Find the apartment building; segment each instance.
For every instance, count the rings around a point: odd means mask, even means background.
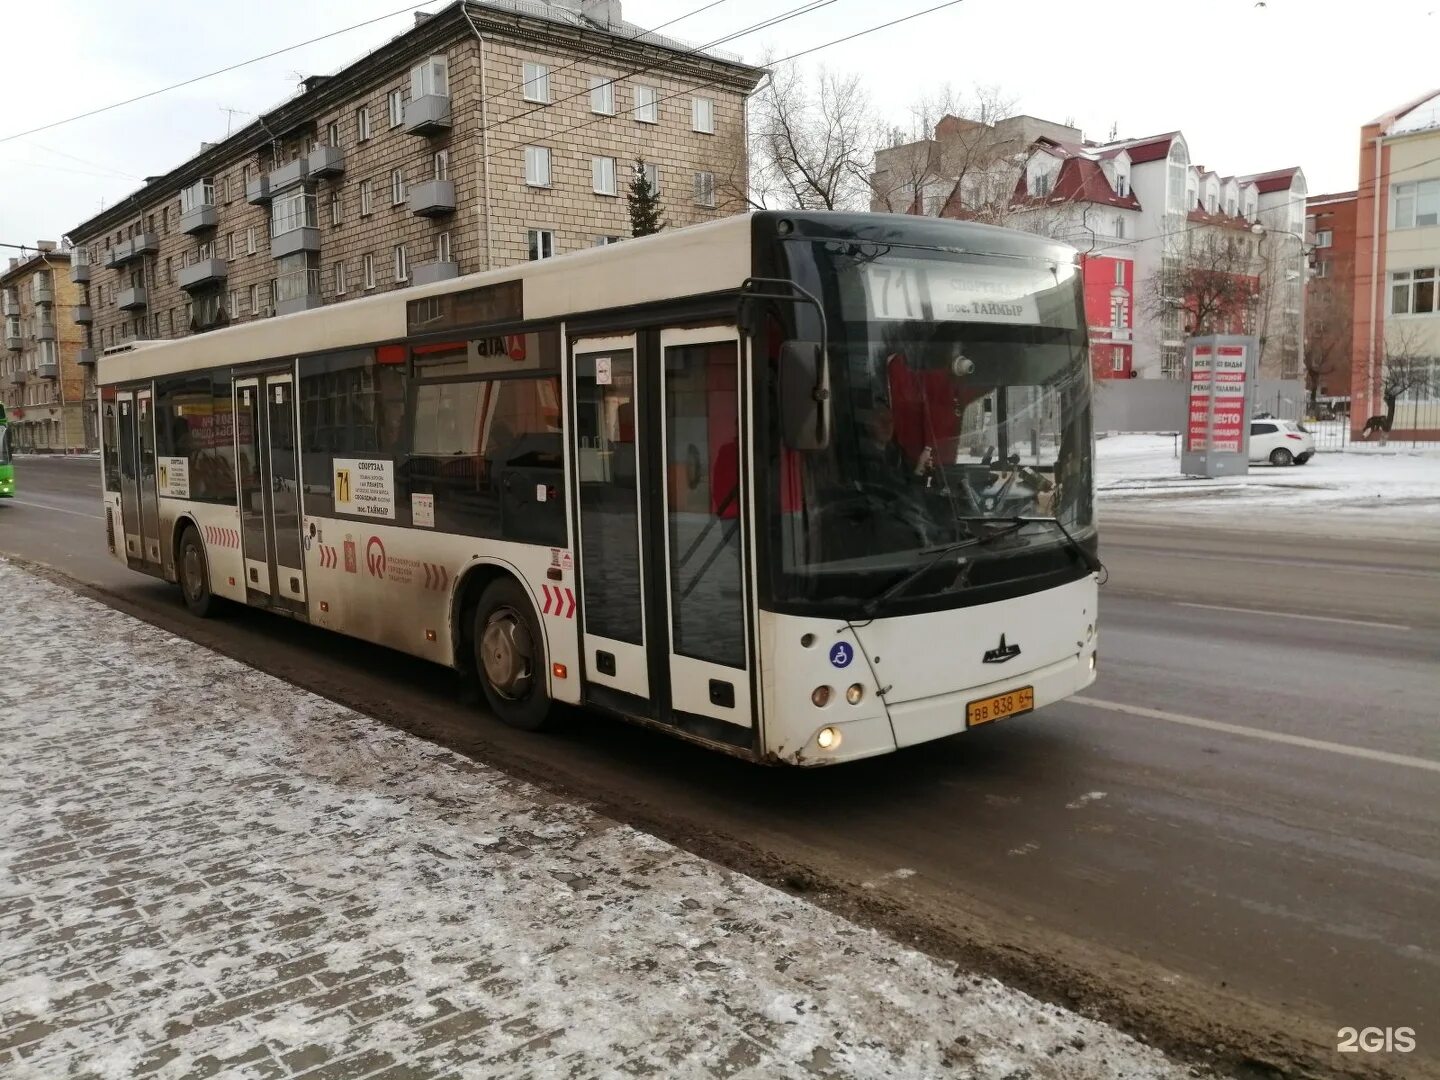
[[[0,396],[12,425],[12,444],[17,451],[66,452],[97,448],[93,411],[95,390],[91,358],[83,354],[84,328],[92,314],[81,305],[81,290],[70,279],[70,256],[51,241],[39,241],[34,254],[11,259],[0,277],[0,314],[4,321],[4,350],[0,365]]]
[[[618,0],[465,0],[418,19],[412,28],[338,73],[306,79],[299,94],[72,230],[73,280],[82,285],[89,319],[85,345],[93,354],[133,339],[174,337],[539,258],[624,239],[631,233],[625,196],[636,160],[643,159],[669,225],[679,227],[734,212],[743,206],[745,104],[764,72],[712,51],[698,51],[624,22]]]
[[[1422,431],[1426,437],[1440,438],[1440,91],[1433,91],[1386,113],[1362,128],[1359,152],[1360,180],[1356,205],[1354,325],[1350,418],[1357,431],[1369,416],[1387,415],[1386,389],[1408,386],[1395,402],[1394,431]]]
[[[982,124],[947,116],[937,123],[933,138],[894,146],[877,155],[876,200],[895,210],[977,220],[1044,233],[1073,243],[1081,253],[1094,369],[1100,377],[1178,378],[1183,370],[1184,338],[1197,332],[1248,331],[1261,337],[1260,373],[1266,377],[1299,378],[1302,370],[1304,285],[1308,260],[1303,232],[1305,179],[1297,167],[1246,176],[1225,175],[1192,162],[1188,141],[1179,130],[1142,138],[1091,142],[1077,129],[1026,116]],[[1245,283],[1232,292],[1243,300],[1218,313],[1195,297],[1192,283],[1214,277],[1216,271]]]

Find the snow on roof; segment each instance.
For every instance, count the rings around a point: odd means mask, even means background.
[[[1440,128],[1440,90],[1403,111],[1389,128],[1388,134],[1408,134],[1433,129]]]
[[[1295,177],[1301,169],[1297,166],[1262,173],[1245,175],[1237,178],[1238,182],[1244,184],[1253,183],[1261,193],[1270,193],[1289,190],[1293,183]]]

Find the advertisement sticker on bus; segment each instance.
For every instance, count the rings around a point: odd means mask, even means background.
[[[336,513],[362,517],[395,519],[393,462],[387,460],[334,458],[334,500]]]
[[[435,528],[434,495],[426,493],[411,493],[411,504],[412,522],[415,527]]]
[[[160,497],[188,499],[190,495],[188,475],[189,461],[187,457],[165,457],[158,460],[157,486]]]

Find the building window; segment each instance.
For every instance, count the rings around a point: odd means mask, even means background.
[[[231,232],[226,235],[226,259],[235,259],[235,234]]]
[[[699,205],[713,208],[715,204],[715,180],[713,172],[696,172],[694,176],[694,200]]]
[[[1319,230],[1316,234],[1316,247],[1322,248],[1333,246],[1333,230],[1325,229],[1327,230]]]
[[[1404,228],[1436,226],[1440,221],[1440,179],[1435,179],[1394,185],[1393,192],[1393,228]]]
[[[373,186],[371,180],[362,180],[359,185],[359,211],[361,216],[369,215],[373,208]]]
[[[253,225],[247,228],[246,239],[246,254],[251,255],[256,254],[257,248],[257,242],[256,229]]]
[[[523,67],[523,98],[528,101],[548,104],[550,100],[550,70],[548,65],[530,62],[524,62]]]
[[[368,290],[374,288],[376,284],[374,258],[370,253],[363,256],[363,272],[364,288]]]
[[[338,296],[346,294],[346,276],[345,263],[343,261],[334,263],[332,271],[334,287],[334,294]]]
[[[313,228],[317,225],[316,216],[315,197],[301,189],[292,193],[276,197],[272,203],[272,236],[280,236],[304,228]]]
[[[1127,305],[1125,299],[1120,297],[1113,297],[1111,300],[1111,326],[1115,328],[1122,328],[1126,326]]]
[[[531,229],[527,231],[528,254],[530,261],[536,261],[554,257],[554,231],[542,229]]]
[[[396,89],[389,92],[387,98],[390,128],[399,127],[403,122],[404,114],[404,98],[402,89]]]
[[[595,236],[592,242],[592,247],[599,247],[608,246],[612,244],[618,243],[624,238],[620,236]]]
[[[616,159],[609,157],[592,157],[592,183],[594,192],[603,195],[613,196],[617,194],[616,187]]]
[[[249,303],[251,314],[255,316],[259,316],[263,314],[261,306],[260,286],[258,283],[250,285],[249,294]]]
[[[546,147],[533,147],[525,147],[525,181],[528,186],[546,187],[550,186],[550,150]]]
[[[661,189],[660,186],[660,178],[659,167],[656,163],[646,162],[643,165],[643,171],[652,194],[659,194]]]
[[[1313,276],[1317,278],[1326,278],[1330,276],[1330,268],[1331,264],[1329,260],[1320,260],[1315,264],[1314,269]]]
[[[340,133],[338,121],[329,121],[326,126],[326,145],[333,147],[339,147],[340,143]]]
[[[229,312],[232,318],[238,316],[240,307],[240,294],[239,290],[230,290],[228,300],[228,306]],[[157,334],[158,332],[158,315],[155,317],[157,321]]]
[[[637,121],[645,123],[658,123],[658,101],[656,87],[641,85],[634,86],[635,100],[634,116]]]
[[[172,285],[176,284],[176,271],[173,257],[166,257],[166,278],[168,284]]]
[[[1050,194],[1051,184],[1051,178],[1049,173],[1042,172],[1035,175],[1034,194],[1039,197],[1045,197]]]
[[[228,204],[233,201],[232,184],[232,176],[228,174],[223,177],[222,184],[224,201]]]
[[[394,169],[391,174],[392,188],[392,205],[400,205],[406,201],[406,186],[402,169]]]
[[[408,267],[408,256],[405,244],[395,245],[393,250],[394,266],[394,278],[397,283],[408,281],[409,276]]]
[[[1116,180],[1116,190],[1119,197],[1128,197],[1129,193],[1129,178],[1127,173],[1118,173]]]
[[[1115,237],[1123,239],[1125,236],[1125,219],[1121,216],[1117,216],[1114,220],[1114,229],[1113,233]]]
[[[342,197],[338,190],[332,192],[330,196],[330,219],[333,227],[342,224]]]
[[[1117,372],[1123,372],[1125,368],[1125,355],[1123,350],[1119,348],[1113,348],[1111,351],[1111,363],[1112,371]]]
[[[372,136],[369,106],[363,106],[356,110],[357,143],[366,141]]]
[[[433,159],[433,179],[436,181],[444,181],[448,179],[448,149],[441,149],[434,154]]]
[[[411,69],[411,100],[427,96],[448,96],[448,66],[447,57],[441,53],[429,57],[420,64]]]
[[[1124,286],[1126,277],[1125,264],[1122,260],[1115,263],[1115,285]]]
[[[692,129],[697,132],[714,134],[715,130],[714,113],[715,100],[707,97],[694,97],[692,101]]]
[[[1429,267],[1391,273],[1391,314],[1401,315],[1405,314],[1424,315],[1433,314],[1440,310],[1437,306],[1437,267]]]
[[[606,115],[613,115],[615,111],[614,102],[614,82],[603,76],[590,76],[589,82],[590,94],[590,109],[592,113]]]
[[[447,262],[451,261],[451,237],[449,231],[444,231],[436,235],[435,250],[435,257],[437,262]]]

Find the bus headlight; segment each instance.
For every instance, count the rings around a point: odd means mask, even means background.
[[[840,746],[842,739],[840,731],[835,728],[826,726],[819,731],[816,738],[818,747],[823,750],[833,750]]]
[[[827,685],[818,686],[812,691],[811,700],[813,705],[818,708],[824,708],[829,702],[832,695],[832,689]]]
[[[857,683],[851,685],[846,692],[846,700],[852,706],[857,705],[863,700],[864,694],[864,688],[862,684]]]

